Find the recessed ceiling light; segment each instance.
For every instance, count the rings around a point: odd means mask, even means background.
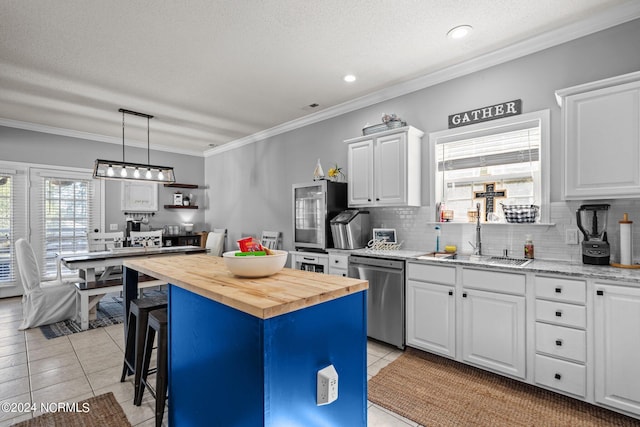
[[[344,76],[344,78],[343,78],[345,82],[354,82],[356,80],[356,76],[351,74],[347,74],[349,75]]]
[[[461,25],[453,28],[447,33],[447,37],[451,39],[460,39],[465,37],[472,31],[472,27],[469,25]]]

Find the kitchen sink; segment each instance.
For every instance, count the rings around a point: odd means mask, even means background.
[[[469,257],[469,261],[473,261],[480,262],[492,265],[518,266],[524,266],[528,264],[532,261],[531,259],[521,258],[516,258],[500,256],[484,256],[472,255]]]

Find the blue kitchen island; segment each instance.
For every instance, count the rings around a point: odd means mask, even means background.
[[[125,261],[127,295],[134,295],[136,271],[169,282],[169,422],[171,426],[279,426],[367,426],[366,320],[366,281],[289,269],[285,269],[270,277],[251,279],[237,277],[228,272],[221,258],[204,255],[189,255]],[[332,364],[338,375],[338,398],[330,404],[317,405],[317,372]]]

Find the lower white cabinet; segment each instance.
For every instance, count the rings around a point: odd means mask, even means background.
[[[344,277],[348,277],[348,254],[342,253],[330,252],[328,260],[328,274],[335,275]]]
[[[464,289],[462,296],[462,360],[519,378],[525,378],[526,372],[526,351],[525,297],[470,289]]]
[[[595,400],[600,403],[640,415],[640,290],[636,287],[618,286],[595,282],[594,308],[595,390]]]
[[[455,309],[454,286],[422,282],[409,279],[407,283],[406,299],[407,303],[406,309],[407,321],[406,325],[407,331],[407,345],[436,353],[453,358],[455,357]]]
[[[291,253],[291,264],[293,269],[302,270],[320,273],[328,274],[329,262],[329,257],[327,254],[311,252],[293,251]]]
[[[535,383],[566,393],[583,398],[587,395],[586,379],[587,371],[587,338],[586,281],[563,277],[544,275],[536,275],[534,280],[535,292],[535,372],[534,379]]]

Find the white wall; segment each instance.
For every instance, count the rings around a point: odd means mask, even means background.
[[[0,126],[0,160],[46,165],[61,166],[92,169],[96,159],[122,159],[122,145],[105,143]],[[177,180],[183,183],[204,185],[204,157],[183,155],[151,150],[150,158],[152,164],[170,165],[174,167]],[[168,224],[177,225],[183,222],[193,222],[195,232],[204,228],[204,208],[196,210],[164,210],[163,204],[172,204],[172,194],[176,190],[159,185],[159,211],[151,219],[149,225],[158,228]],[[107,181],[105,192],[106,218],[105,225],[108,232],[109,224],[117,223],[121,232],[126,226],[126,219],[121,209],[121,200],[120,195],[121,185],[120,181]],[[125,157],[127,161],[143,163],[147,163],[147,150],[133,147],[125,147]],[[196,195],[196,203],[204,206],[206,193],[204,189],[188,190]]]
[[[369,107],[273,137],[263,141],[211,156],[205,159],[205,181],[209,187],[210,208],[206,213],[206,221],[212,227],[226,227],[229,231],[229,241],[232,245],[239,237],[250,234],[257,235],[264,229],[283,231],[284,249],[292,250],[292,215],[291,184],[310,181],[317,158],[321,158],[325,171],[335,162],[345,168],[347,152],[343,140],[360,135],[366,123],[378,123],[382,113],[396,113],[410,124],[428,133],[447,129],[447,115],[514,99],[522,99],[524,112],[551,109],[551,214],[556,226],[545,227],[541,226],[486,226],[483,232],[483,247],[488,254],[501,254],[503,248],[511,248],[513,255],[520,255],[525,234],[533,234],[537,258],[579,260],[579,246],[564,244],[565,228],[575,228],[575,209],[578,204],[561,202],[559,184],[562,171],[560,156],[560,110],[553,95],[557,89],[640,70],[640,19],[592,35]],[[406,249],[434,250],[435,240],[428,208],[372,209],[373,226],[395,227]],[[465,251],[471,250],[466,241],[473,239],[473,226],[449,225],[443,231],[443,243],[455,244]],[[638,211],[636,202],[612,202],[613,210],[609,220],[609,231],[615,256],[617,249],[615,236],[618,218],[623,210]],[[423,205],[429,205],[428,139],[425,134],[423,141]]]

